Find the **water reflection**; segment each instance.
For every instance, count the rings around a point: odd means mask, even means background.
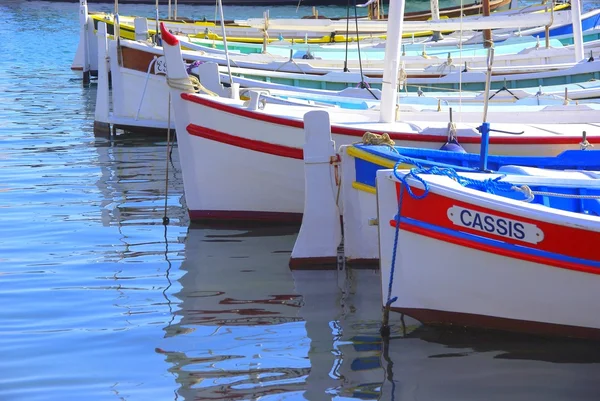
[[[101,221],[104,226],[116,225],[120,226],[153,223],[162,223],[162,216],[166,213],[172,224],[187,225],[188,221],[187,212],[183,203],[183,185],[176,146],[176,143],[168,155],[166,138],[158,136],[150,136],[125,133],[112,138],[95,138],[95,146],[98,156],[97,163],[101,170],[101,175],[96,184],[103,196],[101,204]]]
[[[461,328],[443,329],[413,326],[404,338],[397,337],[383,343],[382,358],[386,376],[382,391],[382,399],[395,400],[433,400],[437,399],[454,400],[499,400],[512,399],[535,400],[597,400],[600,395],[600,385],[597,380],[600,374],[600,348],[597,343],[574,340],[553,339],[494,332],[465,330]]]
[[[503,334],[431,329],[407,318],[404,335],[397,315],[393,322],[393,339],[383,343],[378,333],[381,317],[379,272],[370,270],[326,271],[290,271],[287,265],[297,228],[275,227],[271,228],[237,229],[196,228],[188,230],[179,291],[173,294],[173,304],[179,308],[175,313],[176,319],[163,329],[166,341],[155,350],[165,361],[178,386],[177,395],[186,399],[266,400],[281,399],[329,400],[334,399],[428,400],[449,399],[473,400],[490,399],[594,399],[600,392],[596,379],[600,372],[600,352],[594,344],[510,336]]]
[[[173,294],[179,301],[178,321],[164,327],[165,337],[171,339],[171,348],[161,347],[155,351],[164,356],[180,387],[178,394],[186,399],[221,399],[234,400],[262,398],[323,400],[342,396],[358,399],[375,399],[384,376],[379,361],[380,345],[377,335],[379,315],[370,313],[378,309],[379,295],[371,290],[378,281],[378,273],[373,271],[351,272],[289,271],[288,262],[298,227],[272,227],[242,230],[228,229],[189,229],[185,245],[185,259],[181,266],[180,291]]]

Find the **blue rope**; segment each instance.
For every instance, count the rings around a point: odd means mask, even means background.
[[[426,181],[417,174],[424,174],[441,175],[446,176],[460,183],[462,186],[469,187],[491,193],[495,193],[498,191],[508,192],[513,190],[514,184],[499,181],[506,176],[502,175],[492,179],[479,180],[473,179],[459,175],[453,168],[440,168],[436,166],[428,167],[424,167],[418,162],[413,159],[406,157],[401,157],[395,165],[393,171],[394,175],[402,184],[398,202],[398,210],[395,218],[396,226],[395,232],[387,298],[387,306],[396,301],[396,297],[391,299],[392,288],[394,278],[400,226],[401,210],[405,189],[412,198],[417,200],[425,198],[429,192],[429,187]],[[407,177],[411,177],[423,184],[424,192],[422,195],[415,195],[407,181]],[[398,173],[398,166],[405,163],[417,166],[401,177]]]
[[[400,194],[398,204],[398,210],[395,219],[396,225],[395,229],[393,250],[391,263],[390,274],[386,306],[388,306],[396,300],[396,296],[394,299],[391,299],[392,288],[395,271],[395,264],[397,252],[400,224],[401,208],[403,199],[404,191],[405,186],[403,184]],[[396,169],[393,170],[396,171]]]
[[[403,188],[406,187],[407,191],[412,198],[417,200],[425,198],[429,192],[429,187],[426,181],[417,174],[426,174],[446,176],[454,180],[463,186],[468,187],[490,193],[495,194],[499,192],[509,192],[513,190],[514,185],[507,182],[499,181],[506,176],[502,175],[495,178],[490,178],[483,180],[478,180],[459,175],[453,168],[441,168],[436,166],[428,167],[424,167],[409,158],[401,158],[395,165],[393,171],[394,175],[402,184]],[[407,181],[410,176],[423,185],[424,191],[423,195],[415,195]],[[398,173],[399,164],[414,164],[416,167],[411,169],[408,174],[401,176]]]

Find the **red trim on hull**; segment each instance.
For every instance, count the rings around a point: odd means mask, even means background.
[[[580,227],[576,227],[551,223],[484,207],[476,204],[462,201],[444,196],[430,191],[425,198],[416,200],[409,196],[403,196],[401,216],[454,231],[474,235],[503,243],[522,247],[523,252],[504,248],[500,246],[491,246],[423,228],[401,223],[401,229],[432,238],[470,248],[518,259],[596,275],[600,274],[600,269],[583,264],[587,261],[600,262],[600,258],[595,244],[600,243],[600,232],[593,231]],[[525,243],[516,239],[474,229],[470,227],[457,226],[448,218],[447,211],[454,206],[468,209],[478,213],[483,213],[537,226],[544,234],[543,240],[535,244]],[[581,259],[581,262],[551,258],[527,252],[528,249],[562,255],[566,257]],[[422,195],[424,191],[418,188],[411,187],[415,195]],[[399,198],[401,184],[396,182],[396,194]],[[389,224],[395,227],[395,220],[391,219]]]
[[[214,221],[247,222],[281,223],[301,223],[302,219],[302,213],[269,212],[267,211],[237,211],[215,210],[192,210],[188,210],[189,216],[192,221]]]
[[[290,127],[299,128],[304,128],[303,120],[293,119],[270,115],[232,106],[215,101],[208,98],[189,93],[182,93],[181,98],[185,100],[205,106],[214,109],[259,121]],[[581,137],[571,136],[573,137],[561,136],[556,135],[554,136],[526,137],[518,136],[510,136],[504,137],[490,136],[490,144],[507,145],[578,145],[581,141]],[[443,144],[447,139],[446,135],[432,135],[409,133],[401,133],[387,132],[391,139],[404,141],[431,142]],[[332,124],[331,129],[332,134],[360,137],[366,132],[366,129],[358,129],[342,126]],[[466,137],[460,137],[460,143],[480,144],[480,137]],[[379,134],[385,133],[385,131],[369,130],[368,131]]]
[[[280,145],[270,143],[241,137],[228,134],[219,131],[206,128],[193,124],[189,124],[186,128],[189,134],[210,140],[250,150],[273,155],[283,157],[303,160],[303,151],[302,149]]]
[[[576,263],[548,258],[523,252],[519,252],[479,243],[456,237],[414,226],[404,223],[400,224],[402,230],[445,242],[493,254],[509,257],[515,259],[571,270],[577,271],[590,274],[600,274],[600,269],[592,267],[586,267]],[[395,226],[395,221],[392,220],[390,225]]]
[[[483,329],[487,329],[507,331],[519,333],[549,336],[566,337],[596,340],[600,340],[600,329],[556,324],[523,320],[504,318],[473,314],[426,309],[394,307],[392,305],[391,310],[405,314],[420,321],[423,324],[434,326],[459,326]]]

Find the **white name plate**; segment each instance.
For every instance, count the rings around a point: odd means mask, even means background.
[[[448,209],[447,214],[448,218],[455,225],[502,237],[533,244],[537,244],[544,239],[544,235],[543,231],[533,224],[503,217],[477,211],[456,206],[453,206]]]

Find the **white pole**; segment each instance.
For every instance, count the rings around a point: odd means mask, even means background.
[[[86,85],[90,83],[90,79],[89,42],[88,43],[89,36],[87,31],[88,27],[88,18],[89,20],[87,2],[86,0],[81,0],[80,3],[79,20],[80,18],[80,44],[82,47],[83,52],[82,63],[82,69],[83,85]]]
[[[115,10],[114,19],[114,37],[116,41],[118,49],[120,46],[120,22],[119,15],[118,0],[115,0],[114,6]],[[118,51],[119,57],[118,64],[122,66],[121,61],[120,50]]]
[[[231,86],[233,87],[234,83],[232,76],[229,57],[228,50],[226,35],[223,10],[222,1],[223,0],[219,0],[218,3],[219,3],[220,19],[221,24],[223,41],[224,45],[225,54],[227,63],[228,73],[230,81]]]
[[[431,20],[435,21],[439,21],[440,19],[439,0],[430,0]],[[436,41],[441,40],[442,36],[440,31],[434,31],[432,37],[433,40]]]
[[[380,122],[391,122],[395,121],[395,111],[397,100],[397,91],[400,61],[400,50],[402,38],[402,27],[404,15],[405,0],[390,0],[388,14],[387,36],[385,49],[384,64],[380,110]]]
[[[159,0],[156,0],[155,5],[155,15],[156,27],[156,31],[154,41],[155,44],[158,44],[158,39],[160,31],[159,24]]]
[[[169,20],[172,19],[172,15],[171,0],[168,0],[168,18]]]
[[[573,36],[575,49],[575,53],[576,63],[584,59],[583,44],[583,39],[581,21],[581,9],[580,0],[571,0],[571,11],[573,31]]]
[[[98,49],[98,70],[97,93],[95,110],[94,133],[110,133],[109,110],[109,75],[107,41],[107,26],[105,22],[99,22],[97,31]]]

